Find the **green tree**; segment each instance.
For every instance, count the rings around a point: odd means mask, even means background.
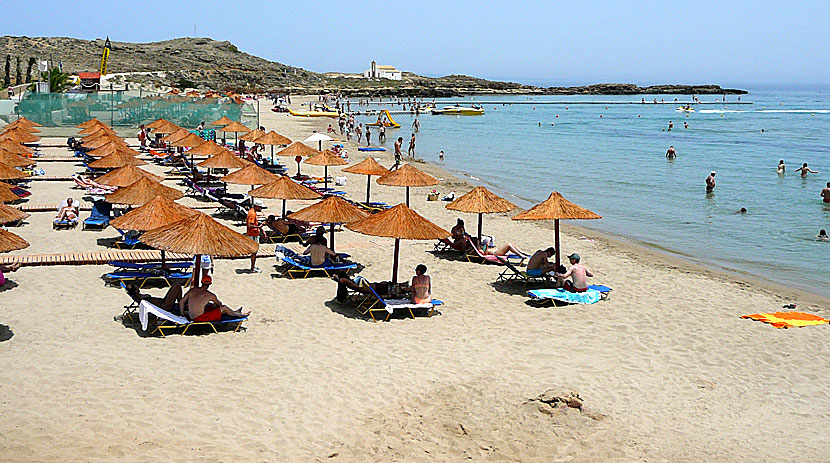
[[[36,59],[34,57],[30,57],[28,61],[26,72],[26,83],[28,83],[32,81],[32,69],[35,63],[36,63]]]
[[[20,64],[20,57],[16,57],[16,68],[15,79],[16,85],[19,85],[23,83],[22,76],[22,72]]]
[[[10,63],[11,57],[7,53],[5,65],[4,83],[4,87],[9,87],[11,83],[10,80],[11,79],[10,74]]]

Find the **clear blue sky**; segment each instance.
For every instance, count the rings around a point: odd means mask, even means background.
[[[350,2],[257,1],[237,2],[211,0],[188,2],[147,0],[132,2],[77,1],[5,2],[0,20],[0,34],[38,36],[67,36],[90,39],[108,36],[117,41],[146,42],[194,35],[194,24],[198,35],[234,42],[241,51],[315,71],[362,72],[371,60],[428,76],[460,73],[489,78],[587,84],[596,82],[677,83],[830,83],[830,2],[743,1],[560,1],[374,1]]]

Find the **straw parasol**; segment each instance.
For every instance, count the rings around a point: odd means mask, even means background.
[[[15,121],[8,124],[3,128],[3,132],[13,129],[19,128],[27,132],[32,133],[40,133],[41,131],[34,126],[26,122]]]
[[[12,153],[0,147],[0,163],[7,165],[11,167],[22,167],[29,166],[35,164],[34,160]]]
[[[29,177],[29,175],[19,170],[2,163],[0,163],[0,180],[8,180],[19,179]]]
[[[322,141],[329,141],[334,140],[327,135],[321,133],[315,132],[310,136],[305,139],[304,142],[318,142],[318,150],[322,151]]]
[[[223,133],[224,138],[224,132],[233,132],[235,137],[234,140],[236,144],[237,141],[237,132],[243,132],[247,133],[251,131],[251,129],[237,121],[233,121],[228,125],[220,129]]]
[[[79,134],[91,136],[92,135],[99,132],[116,133],[113,129],[108,126],[104,125],[92,125],[79,131]]]
[[[165,196],[156,196],[139,207],[130,211],[123,215],[110,221],[110,225],[121,230],[147,231],[168,225],[200,213],[198,211],[177,203]]]
[[[271,162],[273,165],[274,147],[276,145],[287,145],[291,144],[291,140],[273,131],[271,131],[256,139],[255,143],[263,145],[271,145]]]
[[[320,154],[321,152],[306,145],[300,142],[295,142],[286,148],[276,153],[279,156],[293,156],[298,165],[297,177],[300,177],[300,162],[302,161],[302,157],[307,156],[314,156]]]
[[[4,253],[22,249],[26,248],[30,245],[26,240],[15,234],[2,229],[0,229],[0,252]]]
[[[325,150],[319,155],[306,159],[305,164],[312,165],[324,166],[324,188],[328,189],[327,185],[328,177],[328,166],[347,165],[349,161],[346,161],[330,150]]]
[[[206,140],[191,132],[187,132],[185,136],[172,141],[172,145],[178,147],[194,147],[202,144],[206,142]]]
[[[168,121],[162,118],[159,118],[154,121],[147,124],[145,124],[145,128],[155,129],[169,123]]]
[[[478,243],[481,243],[482,227],[482,214],[487,213],[504,213],[513,210],[516,206],[508,201],[493,193],[483,186],[477,186],[471,191],[452,202],[446,205],[446,209],[464,212],[478,214]]]
[[[115,153],[122,153],[131,156],[137,156],[139,153],[131,148],[117,143],[109,143],[90,151],[86,154],[94,157],[103,157],[108,156]]]
[[[371,175],[382,176],[388,174],[390,171],[378,163],[371,155],[359,163],[344,169],[341,171],[356,174],[367,175],[367,181],[366,204],[370,202]]]
[[[124,141],[121,137],[114,133],[106,132],[101,131],[80,140],[85,147],[94,142],[102,140],[107,141],[111,140]]]
[[[252,142],[256,142],[256,139],[266,134],[262,129],[254,129],[243,135],[239,136],[239,139],[246,141]]]
[[[365,218],[369,214],[341,198],[334,196],[329,196],[323,200],[294,213],[288,217],[297,221],[329,223],[331,240],[330,248],[334,251],[334,224],[339,223],[348,223]]]
[[[202,167],[218,169],[239,169],[252,164],[250,162],[240,158],[228,150],[220,147],[223,151],[197,164],[198,166]],[[200,148],[202,146],[190,150],[193,151]]]
[[[118,138],[111,138],[107,139],[102,137],[101,139],[90,142],[91,143],[82,142],[83,146],[89,150],[94,150],[102,147],[108,144],[114,144],[121,147],[128,148],[128,144],[122,139]]]
[[[547,200],[513,217],[512,220],[554,220],[555,232],[556,266],[560,266],[559,219],[601,219],[602,217],[565,199],[559,192],[553,191]]]
[[[111,186],[124,187],[128,186],[143,178],[147,178],[155,182],[161,182],[163,178],[131,165],[126,165],[110,172],[96,179],[96,182],[102,184]]]
[[[35,127],[42,127],[42,125],[27,118],[23,116],[19,116],[17,120],[13,121],[15,122],[13,123],[24,124]]]
[[[177,128],[176,130],[163,137],[161,140],[167,142],[172,142],[180,139],[185,137],[191,133],[187,130],[182,128]],[[160,133],[165,133],[164,131]]]
[[[5,203],[12,202],[16,201],[20,199],[20,197],[12,191],[12,186],[4,182],[0,182],[0,203]]]
[[[148,164],[142,160],[121,151],[117,151],[113,153],[103,157],[89,164],[89,167],[101,169],[113,169],[129,165],[135,166]]]
[[[281,176],[276,181],[251,190],[248,194],[253,197],[271,199],[282,199],[283,203],[282,212],[284,218],[286,214],[286,204],[287,200],[308,200],[321,198],[321,195],[309,188],[295,182],[286,176]]]
[[[205,254],[220,257],[232,257],[249,256],[256,253],[259,248],[259,244],[214,220],[206,214],[197,214],[191,217],[149,231],[143,234],[141,239],[143,243],[161,250],[195,255],[195,268],[193,274],[192,283],[193,287],[200,285],[200,278],[196,277],[201,274],[200,269],[201,255]]]
[[[92,118],[82,123],[77,124],[75,127],[80,128],[87,128],[87,127],[99,124],[102,125],[106,125],[101,121],[96,118]]]
[[[445,238],[452,233],[434,224],[403,204],[398,205],[358,221],[346,224],[347,229],[366,235],[395,238],[394,257],[392,279],[393,284],[397,284],[397,275],[400,241],[401,239],[414,240],[429,240]]]
[[[382,185],[399,186],[406,187],[406,203],[409,207],[409,187],[418,187],[435,185],[439,183],[438,179],[424,172],[409,164],[406,164],[401,167],[377,179],[377,183]]]
[[[153,129],[154,133],[167,134],[171,134],[183,129],[179,126],[168,121],[164,121],[164,122]]]
[[[279,177],[254,164],[250,164],[240,169],[221,178],[219,180],[229,183],[247,185],[264,185],[276,181]]]
[[[0,224],[6,224],[19,221],[24,219],[30,215],[16,208],[0,204]]]
[[[226,116],[223,116],[223,117],[215,121],[210,123],[210,125],[218,126],[222,126],[223,127],[231,124],[235,122]]]
[[[17,142],[6,140],[8,141],[0,141],[0,148],[13,154],[29,154],[34,153],[32,149],[21,144]]]
[[[213,156],[221,154],[231,152],[226,148],[222,147],[213,141],[207,141],[203,143],[192,148],[188,153],[194,155],[200,155]]]
[[[120,204],[137,206],[147,203],[157,197],[164,197],[171,200],[176,200],[183,197],[183,193],[177,189],[165,186],[148,178],[142,178],[128,186],[121,188],[105,197],[106,201],[112,204]]]
[[[32,143],[38,141],[40,138],[26,131],[21,128],[14,128],[0,134],[0,141],[7,140],[18,143]]]

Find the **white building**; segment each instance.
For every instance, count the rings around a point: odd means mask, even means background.
[[[375,79],[379,79],[402,80],[402,72],[393,66],[387,65],[377,65],[375,61],[372,61],[369,70],[364,71],[363,76],[366,78]]]

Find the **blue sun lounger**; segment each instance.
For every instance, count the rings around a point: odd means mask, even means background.
[[[373,312],[386,312],[386,316],[383,321],[388,321],[395,310],[408,310],[411,317],[415,318],[413,310],[425,309],[429,319],[433,314],[436,306],[443,305],[443,301],[436,299],[432,299],[430,303],[415,304],[410,299],[383,299],[374,289],[365,278],[358,276],[355,280],[361,287],[367,289],[373,297],[366,299],[358,305],[357,310],[362,315],[369,314],[373,321],[378,322]]]
[[[92,210],[89,217],[83,221],[82,229],[84,230],[90,227],[94,228],[98,230],[103,230],[107,228],[109,224],[112,205],[106,201],[100,200],[93,203]]]
[[[109,284],[129,282],[134,282],[141,288],[150,281],[165,283],[168,287],[177,282],[183,285],[190,281],[193,272],[164,271],[158,270],[154,271],[150,270],[146,271],[128,271],[120,270],[105,274],[101,277]]]
[[[282,246],[276,246],[275,252],[275,256],[278,262],[282,264],[281,276],[287,276],[292,279],[297,278],[305,279],[314,274],[323,274],[329,277],[337,273],[343,272],[347,273],[351,270],[357,268],[357,264],[353,263],[349,263],[331,264],[327,266],[317,267],[311,266],[306,257],[302,256],[287,248]]]

